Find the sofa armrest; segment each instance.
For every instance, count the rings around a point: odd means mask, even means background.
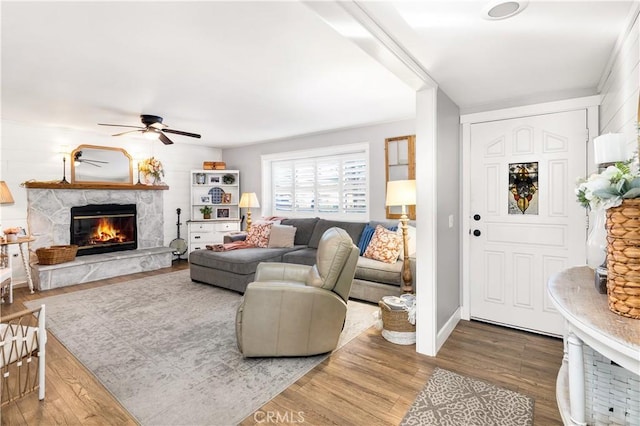
[[[247,232],[243,231],[238,231],[240,232],[232,232],[223,236],[223,243],[229,243],[239,241],[243,241],[245,240],[247,236]]]
[[[254,279],[256,281],[290,281],[304,283],[306,282],[308,272],[312,266],[286,263],[270,262],[263,262],[258,264]]]

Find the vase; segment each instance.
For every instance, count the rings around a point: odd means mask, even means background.
[[[155,176],[149,173],[143,173],[141,176],[141,183],[152,186],[161,184],[160,178],[159,176]]]
[[[640,320],[640,199],[628,199],[623,201],[620,206],[607,209],[607,220],[606,224],[607,234],[607,297],[610,310],[619,315]]]
[[[603,209],[599,209],[591,211],[589,220],[590,228],[587,240],[587,263],[592,269],[596,269],[597,267],[602,265],[605,261],[607,249],[606,211]]]

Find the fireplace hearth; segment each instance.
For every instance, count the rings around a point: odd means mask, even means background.
[[[94,204],[90,205],[71,207],[70,243],[78,245],[78,256],[137,249],[137,213],[135,204]]]

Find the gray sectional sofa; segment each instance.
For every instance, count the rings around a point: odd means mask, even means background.
[[[328,229],[335,226],[344,229],[349,234],[356,246],[367,223],[333,221],[316,218],[304,218],[300,219],[282,219],[281,224],[297,227],[294,246],[290,248],[248,248],[219,252],[208,250],[198,250],[191,252],[189,257],[191,278],[193,281],[205,283],[244,293],[247,285],[254,280],[254,275],[258,264],[262,262],[282,262],[309,265],[315,264],[317,247],[323,233]],[[403,261],[399,260],[393,264],[385,263],[360,256],[358,262],[349,297],[376,303],[384,296],[401,294],[401,289]],[[398,222],[368,222],[374,228],[377,224],[390,225]],[[415,261],[411,257],[410,262],[414,278]]]

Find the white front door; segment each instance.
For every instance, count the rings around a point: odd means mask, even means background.
[[[546,292],[546,284],[550,275],[573,265],[586,264],[586,212],[575,200],[574,190],[577,178],[585,176],[587,131],[586,110],[574,111],[481,123],[471,125],[471,140],[470,299],[470,314],[473,318],[548,334],[562,335],[563,320],[553,307]]]

